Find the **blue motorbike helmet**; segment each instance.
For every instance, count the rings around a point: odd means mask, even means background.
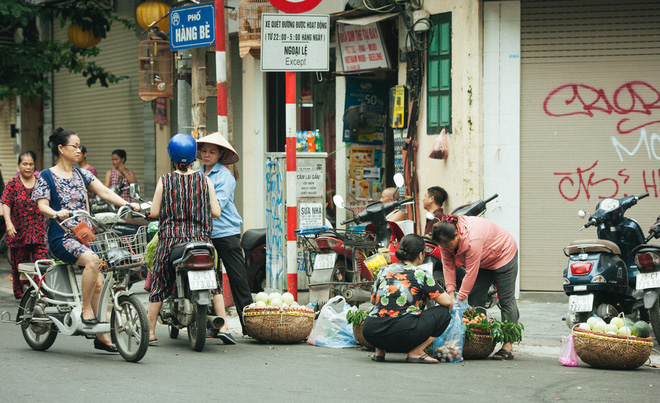
[[[195,161],[197,152],[197,146],[196,141],[190,134],[180,133],[173,136],[168,143],[168,154],[173,162],[185,164],[190,164]]]

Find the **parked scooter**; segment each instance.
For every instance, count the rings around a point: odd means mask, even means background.
[[[660,246],[647,244],[650,239],[656,239],[660,238],[660,216],[656,222],[649,231],[649,236],[645,238],[645,244],[640,245],[633,249],[634,260],[639,272],[636,279],[634,295],[639,298],[641,293],[643,293],[641,297],[644,308],[648,310],[650,322],[653,330],[655,334],[656,340],[660,340]]]
[[[261,228],[257,229],[250,229],[245,231],[241,239],[241,246],[244,252],[245,266],[247,268],[248,282],[251,292],[257,293],[265,290],[266,284],[266,228]]]
[[[66,264],[50,259],[39,260],[34,263],[21,263],[18,268],[22,279],[28,280],[30,284],[19,304],[16,320],[28,345],[35,350],[44,351],[52,346],[58,334],[67,335],[83,335],[87,338],[93,338],[99,333],[110,333],[111,339],[124,359],[130,362],[138,362],[147,352],[149,331],[147,314],[141,301],[129,292],[129,284],[130,272],[144,263],[146,244],[146,227],[142,227],[136,234],[130,237],[121,237],[96,220],[86,211],[75,211],[64,222],[79,217],[87,217],[97,230],[89,244],[90,248],[96,252],[102,263],[103,282],[96,317],[99,323],[95,325],[86,325],[81,322],[82,302],[81,294],[76,277],[77,266]],[[128,207],[121,207],[116,215],[127,213]],[[107,315],[111,312],[109,322]]]
[[[574,241],[564,248],[564,253],[569,259],[563,274],[563,290],[569,297],[569,303],[566,323],[569,328],[595,314],[602,318],[607,319],[617,316],[620,312],[643,320],[647,320],[647,311],[644,307],[644,291],[636,287],[639,271],[635,261],[635,249],[646,242],[642,229],[635,220],[625,217],[625,212],[640,200],[649,196],[647,192],[638,197],[631,195],[619,199],[609,198],[603,199],[597,204],[596,210],[580,230],[593,226],[597,226],[597,239],[587,239]],[[580,210],[579,215],[583,218],[587,214]]]

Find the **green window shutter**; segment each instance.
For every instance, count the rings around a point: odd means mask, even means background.
[[[433,26],[433,37],[428,49],[427,84],[427,134],[439,134],[444,127],[450,134],[452,132],[451,103],[451,13],[431,15]]]

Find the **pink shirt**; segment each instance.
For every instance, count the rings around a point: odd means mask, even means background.
[[[476,279],[479,269],[495,270],[501,268],[513,259],[517,251],[517,245],[512,235],[496,224],[486,219],[480,217],[460,216],[457,224],[459,239],[457,250],[442,249],[442,261],[447,293],[452,293],[456,288],[456,278],[455,273],[456,261],[463,263],[466,268],[466,273],[458,294],[458,300],[465,300],[471,291]]]

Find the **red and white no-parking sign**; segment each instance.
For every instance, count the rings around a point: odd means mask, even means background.
[[[279,10],[288,13],[301,13],[309,11],[316,7],[322,0],[269,0],[270,3]]]

